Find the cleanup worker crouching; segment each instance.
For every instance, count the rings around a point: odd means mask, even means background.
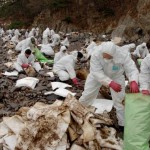
[[[118,121],[120,128],[123,128],[124,124],[124,107],[123,103],[122,103],[125,98],[125,81],[124,72],[125,72],[129,80],[130,84],[130,89],[132,93],[136,93],[139,92],[138,84],[138,75],[139,73],[133,61],[130,57],[127,52],[121,51],[118,46],[111,42],[105,42],[101,45],[99,50],[94,52],[91,58],[90,67],[90,73],[87,78],[84,89],[84,91],[79,101],[84,105],[88,106],[92,105],[92,101],[97,98],[98,93],[101,86],[103,85],[110,88],[111,93],[113,101],[114,101],[114,106],[116,110]]]
[[[78,85],[78,81],[76,77],[75,67],[75,63],[76,65],[77,61],[80,61],[83,56],[83,54],[81,52],[76,51],[72,52],[72,53],[73,54],[65,56],[58,61],[54,64],[53,69],[54,73],[56,73],[61,81],[66,81],[70,79],[72,79],[73,83],[76,85]]]
[[[37,62],[35,62],[35,58],[30,49],[31,48],[27,48],[26,50],[25,48],[25,52],[18,55],[17,61],[14,65],[15,69],[19,72],[25,71],[23,70],[26,69],[30,66],[32,66],[38,73],[41,69],[41,67],[39,63]]]

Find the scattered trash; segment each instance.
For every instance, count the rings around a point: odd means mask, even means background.
[[[95,113],[103,114],[105,111],[108,112],[110,112],[112,110],[113,106],[113,101],[112,100],[102,99],[95,99],[93,102],[92,107],[93,105],[96,109]]]
[[[44,95],[48,95],[53,94],[63,97],[67,97],[68,94],[72,94],[70,95],[75,96],[76,94],[77,93],[73,93],[66,89],[60,88],[55,91],[54,92],[52,91],[44,93]]]
[[[18,76],[18,72],[17,71],[9,72],[5,71],[5,73],[2,73],[3,75],[8,76]]]
[[[22,79],[17,80],[16,87],[24,87],[22,86],[28,87],[32,89],[34,89],[36,85],[39,81],[39,79],[31,77],[27,77]]]
[[[59,82],[51,82],[52,88],[54,90],[58,88],[62,88],[73,87],[70,85],[65,83]]]
[[[47,72],[47,73],[50,77],[54,77],[54,73],[52,72]]]
[[[1,126],[4,125],[9,129],[8,132],[3,132],[3,136],[1,136],[0,143],[3,147],[3,149],[8,149],[12,150],[17,149],[25,150],[30,149],[36,149],[49,150],[47,149],[56,150],[68,150],[66,149],[75,150],[84,150],[91,149],[89,150],[95,149],[99,147],[99,149],[105,148],[107,149],[122,150],[122,140],[116,137],[116,131],[113,127],[108,127],[108,125],[112,125],[112,120],[107,116],[102,115],[91,112],[89,109],[81,105],[78,100],[76,100],[72,95],[68,95],[64,102],[56,100],[52,105],[45,104],[38,101],[33,107],[23,108],[20,109],[15,116],[11,117],[7,117],[7,119],[3,118],[3,122],[0,124],[0,129],[2,128]],[[14,126],[16,122],[17,127]]]

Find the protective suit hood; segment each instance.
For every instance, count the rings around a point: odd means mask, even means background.
[[[141,46],[145,46],[146,48],[146,43],[142,43]]]
[[[73,55],[74,60],[78,61],[77,60],[78,51],[74,50],[76,51],[71,52],[72,57]]]
[[[129,46],[131,49],[135,48],[135,44],[134,43],[130,43],[132,44],[129,44]]]
[[[61,46],[60,51],[61,52],[62,52],[67,49],[66,48],[65,46]]]
[[[106,53],[112,56],[115,56],[116,50],[116,45],[112,42],[105,42],[101,44],[102,48],[102,53]]]

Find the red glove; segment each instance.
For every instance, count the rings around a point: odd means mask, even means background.
[[[72,80],[75,85],[78,85],[78,81],[77,78],[73,78]]]
[[[150,91],[146,90],[142,90],[142,94],[145,95],[150,95]]]
[[[22,68],[28,68],[29,66],[29,64],[22,64]]]
[[[139,92],[139,88],[137,83],[135,82],[137,81],[134,81],[130,82],[130,92],[133,93],[138,93]]]
[[[116,92],[121,92],[121,88],[122,89],[120,84],[117,83],[113,81],[111,81],[111,83],[109,85],[110,89],[111,88]]]

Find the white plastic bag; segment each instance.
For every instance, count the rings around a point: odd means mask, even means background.
[[[39,81],[39,79],[31,77],[27,77],[22,79],[17,80],[16,87],[24,87],[22,86],[28,87],[32,89],[34,89],[36,85]]]
[[[73,87],[71,85],[60,82],[51,82],[52,88],[54,91],[56,88],[60,88]]]
[[[3,75],[8,76],[18,76],[18,72],[17,71],[9,72],[5,71],[5,73],[2,73]]]
[[[95,99],[93,102],[92,107],[93,105],[96,109],[96,112],[94,113],[103,114],[104,112],[105,111],[110,112],[112,110],[113,106],[113,101],[112,100],[102,99]]]

